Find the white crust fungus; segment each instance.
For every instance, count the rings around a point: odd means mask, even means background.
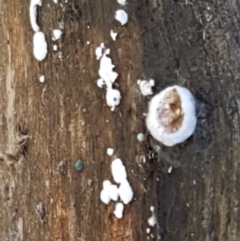
[[[152,98],[149,104],[149,111],[147,115],[146,122],[147,127],[152,136],[156,139],[162,143],[167,146],[172,146],[183,142],[192,135],[195,129],[197,121],[195,107],[195,101],[193,96],[189,90],[183,87],[175,85],[175,86],[168,87]]]
[[[42,32],[36,32],[33,37],[33,53],[35,57],[38,61],[43,61],[46,57],[48,52],[48,48],[47,43],[45,38],[45,34]]]
[[[117,41],[116,40],[118,33],[117,33],[112,30],[110,31],[110,35],[113,41]]]
[[[126,0],[117,0],[119,4],[124,6],[125,4],[126,6]]]
[[[123,10],[117,10],[115,14],[115,19],[121,23],[121,25],[125,25],[128,21],[128,14]]]
[[[121,203],[117,203],[115,207],[114,213],[117,218],[120,219],[123,217],[124,205]]]
[[[107,154],[108,156],[112,156],[114,152],[114,149],[112,148],[108,148],[107,150]]]
[[[55,29],[52,31],[53,37],[51,38],[55,41],[59,40],[60,39],[61,39],[63,32],[61,29]]]
[[[116,201],[118,200],[119,194],[117,186],[113,184],[108,180],[105,180],[103,183],[103,190],[101,191],[100,198],[103,203],[108,204],[111,200]]]
[[[42,6],[42,0],[31,0],[29,9],[30,21],[33,31],[37,32],[40,31],[40,28],[37,22],[37,8],[38,6]]]
[[[153,93],[152,88],[154,87],[155,83],[156,82],[152,79],[148,80],[150,81],[144,80],[138,80],[138,82],[137,82],[139,86],[141,92],[143,96],[145,96],[152,95]]]
[[[118,158],[112,161],[111,169],[113,178],[115,182],[119,184],[120,183],[121,183],[128,178],[127,177],[126,169],[121,160],[121,159]]]
[[[97,80],[97,83],[98,87],[102,88],[106,85],[106,101],[108,106],[110,106],[112,111],[120,104],[121,96],[121,94],[119,90],[113,88],[113,84],[116,80],[119,74],[112,70],[116,67],[113,63],[111,58],[106,55],[110,55],[110,49],[105,49],[105,47],[103,43],[98,47],[96,48],[95,52],[97,60],[100,60],[100,64],[99,73],[100,79]]]
[[[125,205],[126,205],[132,201],[133,197],[133,191],[128,181],[126,179],[122,181],[121,182],[118,192],[119,190],[119,195],[121,200],[122,200]]]

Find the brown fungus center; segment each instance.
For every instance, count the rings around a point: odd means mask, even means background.
[[[183,121],[184,115],[182,108],[181,98],[180,97],[176,89],[175,88],[165,94],[165,97],[159,109],[158,110],[158,115],[160,124],[164,127],[165,127],[167,133],[173,133],[177,131],[181,126]]]

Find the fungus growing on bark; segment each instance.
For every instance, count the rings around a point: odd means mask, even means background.
[[[124,205],[121,203],[117,203],[115,207],[114,213],[117,218],[120,219],[123,217]]]
[[[172,86],[165,89],[158,94],[154,96],[151,100],[149,104],[149,111],[147,115],[146,124],[149,131],[152,136],[156,139],[162,143],[167,146],[172,146],[183,142],[192,135],[195,129],[197,120],[196,116],[195,105],[194,97],[189,90],[183,87],[177,86]]]
[[[42,32],[36,32],[33,37],[33,53],[35,58],[39,61],[43,61],[46,57],[48,52],[48,48],[45,36],[46,35]]]
[[[33,31],[37,32],[40,31],[40,28],[37,22],[37,9],[38,5],[40,8],[42,5],[42,0],[31,0],[29,9],[30,21]]]
[[[115,14],[115,19],[121,23],[121,25],[125,25],[128,21],[128,14],[123,10],[117,10]]]

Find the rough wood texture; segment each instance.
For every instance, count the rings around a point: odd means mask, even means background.
[[[3,220],[0,233],[4,240],[42,240],[64,240],[110,241],[114,240],[145,241],[147,237],[146,231],[150,205],[157,207],[158,226],[151,231],[155,240],[185,241],[189,240],[206,241],[239,241],[239,137],[240,88],[239,63],[240,56],[239,45],[240,11],[238,2],[228,0],[208,1],[134,0],[126,7],[130,17],[129,24],[122,28],[114,19],[114,12],[120,7],[115,0],[75,0],[63,1],[63,9],[54,4],[52,0],[45,0],[39,14],[40,25],[47,36],[49,47],[49,57],[42,63],[38,63],[32,56],[32,32],[29,22],[29,0],[0,0],[0,51],[1,55],[0,90],[0,121],[1,125],[0,146],[1,220]],[[199,121],[195,135],[182,145],[172,148],[164,148],[149,137],[143,145],[136,141],[137,132],[145,132],[143,113],[146,109],[148,100],[140,95],[135,81],[143,76],[153,78],[157,81],[156,92],[169,85],[174,84],[185,85],[196,95]],[[135,200],[126,208],[123,220],[116,220],[112,213],[114,205],[104,206],[99,198],[103,179],[111,178],[110,171],[111,158],[106,155],[106,147],[114,147],[117,155],[125,163],[135,195]],[[98,63],[95,58],[94,50],[102,42],[112,49],[111,55],[116,66],[116,70],[120,75],[117,82],[123,95],[121,106],[113,113],[105,103],[105,92],[96,86],[98,75]],[[64,36],[58,47],[63,55],[63,61],[59,60],[57,53],[52,50],[51,29],[58,27],[60,22],[64,22]],[[84,171],[80,173],[75,170],[74,163],[79,158],[83,160],[85,165]],[[112,28],[119,33],[117,42],[113,42],[108,34]],[[60,173],[58,167],[62,160],[66,161],[66,175]],[[41,85],[37,79],[43,73],[46,77],[46,83]],[[142,164],[141,155],[147,156],[147,164]],[[87,180],[93,179],[93,185],[88,187]],[[149,160],[148,153],[155,153],[154,158]],[[166,171],[173,165],[173,170],[171,174]],[[41,209],[40,202],[44,205],[45,211]]]

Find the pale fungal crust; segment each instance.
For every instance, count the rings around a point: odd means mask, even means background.
[[[113,184],[108,180],[105,180],[103,183],[103,188],[100,194],[100,198],[103,203],[108,204],[111,200],[116,201],[118,200],[119,194],[117,186]]]
[[[118,33],[117,33],[112,30],[110,31],[110,35],[113,41],[117,41],[116,40]]]
[[[52,32],[53,36],[53,38],[52,36],[53,41],[57,41],[57,40],[61,39],[63,32],[61,29],[54,29]]]
[[[40,83],[44,83],[45,81],[45,76],[43,75],[39,77],[39,79]]]
[[[152,79],[148,80],[150,81],[144,80],[138,80],[138,82],[137,82],[139,86],[141,92],[143,96],[145,96],[152,95],[153,93],[152,88],[154,87],[155,83],[156,82]]]
[[[124,6],[125,4],[126,6],[126,0],[117,0],[119,4]]]
[[[108,156],[112,156],[114,152],[114,149],[112,148],[108,148],[107,150],[107,154]]]
[[[36,32],[33,37],[33,53],[35,58],[39,61],[43,61],[46,57],[48,52],[48,48],[45,36],[46,35],[42,32]]]
[[[126,169],[121,160],[122,159],[117,158],[112,161],[111,170],[114,181],[119,184],[120,183],[121,183],[125,180],[127,179],[127,174]]]
[[[111,58],[107,56],[111,53],[110,49],[105,49],[104,43],[103,42],[100,46],[95,49],[95,53],[97,60],[100,60],[100,64],[99,73],[100,79],[97,80],[97,86],[101,88],[106,87],[106,101],[108,106],[111,107],[111,110],[114,111],[115,107],[119,105],[121,100],[121,94],[119,90],[113,88],[113,84],[116,80],[118,76],[118,72],[117,74],[113,69],[116,67],[113,63]]]
[[[121,203],[117,203],[115,207],[114,213],[117,218],[120,219],[123,217],[124,205]]]
[[[132,201],[133,197],[133,191],[127,179],[123,180],[122,180],[119,187],[119,194],[120,198],[123,202],[126,205]]]
[[[147,127],[152,136],[156,139],[162,143],[167,146],[172,146],[183,142],[192,135],[195,129],[197,121],[196,114],[195,105],[195,101],[193,96],[189,90],[183,87],[177,86],[172,86],[165,89],[158,94],[153,97],[149,104],[149,111],[147,115],[146,122]]]
[[[38,5],[40,8],[42,5],[42,0],[31,0],[29,10],[30,21],[33,31],[37,32],[40,31],[40,28],[37,22],[37,9]]]
[[[115,14],[115,19],[120,22],[122,26],[126,24],[128,21],[128,14],[123,10],[117,10]]]

